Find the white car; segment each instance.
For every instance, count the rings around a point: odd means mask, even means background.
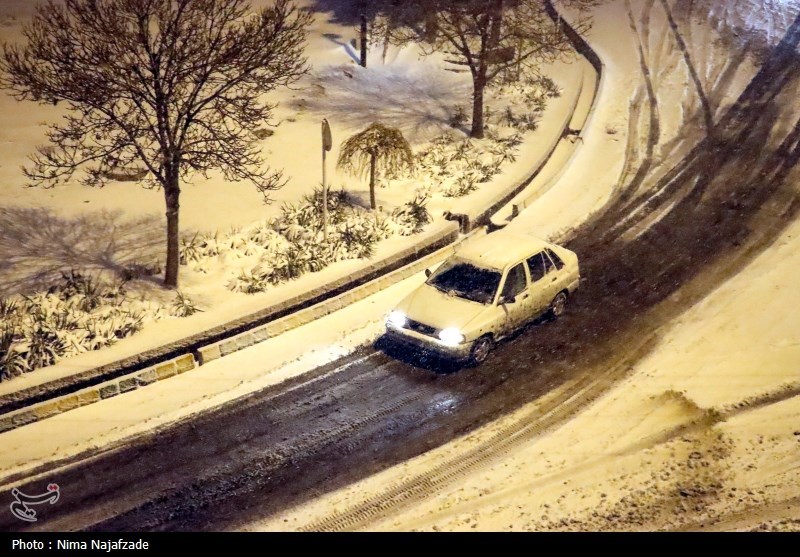
[[[387,337],[461,361],[470,360],[475,364],[484,361],[496,342],[535,318],[549,311],[556,318],[565,311],[568,298],[579,287],[580,275],[577,255],[569,250],[532,236],[501,230],[466,242],[434,272],[427,271],[428,280],[406,297],[389,315],[386,324]]]

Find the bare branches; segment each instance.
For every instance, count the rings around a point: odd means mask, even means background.
[[[272,6],[252,14],[247,0],[66,0],[39,5],[31,23],[24,28],[25,46],[4,44],[0,58],[0,86],[7,88],[17,99],[48,103],[66,102],[70,112],[61,123],[52,126],[48,135],[52,145],[39,149],[25,175],[35,184],[51,186],[71,178],[80,166],[86,170],[82,183],[101,186],[109,176],[138,163],[150,172],[149,182],[163,189],[167,208],[167,256],[165,284],[177,286],[178,262],[178,211],[181,179],[193,173],[219,169],[228,180],[250,180],[269,202],[268,193],[284,185],[282,174],[271,170],[264,162],[254,132],[270,120],[274,106],[263,100],[265,93],[297,81],[309,69],[303,51],[311,13],[297,9],[287,0],[275,0]]]
[[[568,37],[550,17],[545,5],[546,0],[408,0],[403,2],[388,5],[373,27],[373,41],[384,40],[394,44],[421,43],[423,53],[443,52],[448,55],[446,62],[454,66],[453,71],[469,70],[473,80],[473,117],[471,136],[483,137],[483,91],[488,84],[498,77],[518,78],[523,73],[536,74],[540,65],[573,55],[574,51]],[[595,0],[566,0],[570,6],[582,11],[594,4]],[[589,28],[588,19],[580,18],[571,25],[580,34]]]
[[[27,176],[35,182],[50,186],[70,177],[79,166],[89,165],[84,183],[100,185],[107,169],[139,160],[162,187],[170,187],[169,174],[221,169],[228,179],[249,179],[264,188],[278,184],[262,159],[252,133],[270,119],[273,106],[262,101],[264,93],[296,81],[307,71],[307,62],[302,53],[311,14],[293,7],[287,0],[276,0],[274,6],[254,14],[245,0],[67,0],[62,4],[42,5],[25,31],[26,46],[4,44],[0,62],[0,85],[10,90],[17,99],[48,103],[68,102],[72,114],[50,131],[52,146],[35,155]]]

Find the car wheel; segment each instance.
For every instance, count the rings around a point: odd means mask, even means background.
[[[470,359],[473,364],[482,364],[486,359],[493,346],[492,339],[488,336],[483,336],[475,341],[472,348]]]
[[[567,294],[563,291],[558,293],[551,303],[549,313],[553,318],[557,318],[561,316],[565,312],[566,308],[567,300]]]

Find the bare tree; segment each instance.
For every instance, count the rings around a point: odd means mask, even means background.
[[[455,66],[454,71],[470,71],[473,87],[471,137],[480,138],[484,136],[484,93],[486,86],[499,76],[527,72],[537,72],[540,63],[553,61],[574,52],[568,36],[552,18],[545,7],[547,0],[409,0],[400,4],[386,21],[380,31],[387,34],[396,45],[420,40],[425,54],[444,52],[448,57],[447,62]],[[571,24],[578,33],[585,33],[590,26],[587,18],[579,18]],[[594,0],[571,0],[569,4],[580,9],[593,5]]]
[[[375,186],[376,171],[381,170],[389,174],[395,174],[403,170],[412,170],[414,166],[414,157],[410,146],[400,130],[378,123],[373,123],[369,127],[347,139],[342,145],[337,163],[337,167],[355,175],[369,175],[370,203],[372,209],[376,209]]]
[[[254,133],[269,120],[274,106],[262,100],[265,93],[294,82],[308,71],[303,49],[311,14],[295,8],[288,0],[276,0],[273,6],[253,13],[247,0],[63,0],[38,7],[31,23],[23,28],[27,42],[24,46],[4,44],[0,64],[0,85],[11,90],[17,99],[55,104],[64,101],[69,111],[62,123],[52,126],[47,134],[53,146],[40,149],[24,172],[33,183],[51,186],[70,179],[78,167],[87,168],[82,183],[101,187],[116,170],[142,164],[149,173],[148,184],[163,189],[166,205],[167,237],[166,286],[177,287],[179,258],[179,200],[182,178],[193,172],[221,170],[227,180],[251,180],[264,195],[284,185],[282,175],[265,167]]]

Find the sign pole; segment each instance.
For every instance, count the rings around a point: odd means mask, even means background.
[[[323,239],[326,243],[328,239],[328,218],[327,195],[326,158],[326,153],[332,148],[332,140],[330,128],[327,119],[323,119],[322,122],[322,217]]]

